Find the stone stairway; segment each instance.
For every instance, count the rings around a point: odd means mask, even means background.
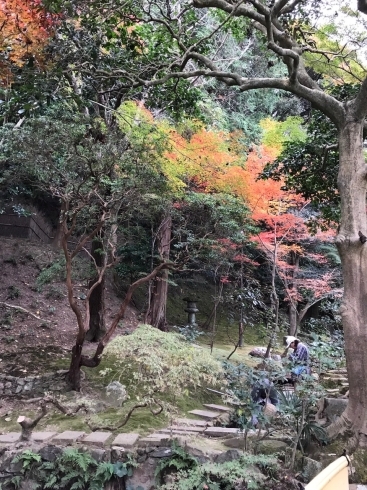
[[[328,396],[333,396],[338,397],[341,395],[345,396],[349,388],[349,384],[347,376],[347,370],[342,368],[340,369],[330,370],[325,373],[321,375],[323,382],[328,382],[331,388],[326,389]]]
[[[122,447],[127,449],[136,446],[160,446],[165,444],[171,439],[179,436],[184,437],[202,436],[203,437],[219,437],[230,436],[232,437],[238,433],[238,429],[229,429],[221,427],[213,427],[213,423],[222,415],[231,411],[230,407],[221,405],[206,404],[204,409],[193,410],[189,413],[198,418],[177,418],[167,427],[156,431],[146,437],[141,438],[139,434],[135,433],[121,433],[113,436],[112,432],[102,431],[98,431],[88,434],[83,431],[74,431],[68,430],[61,433],[44,431],[32,433],[31,441],[41,444],[49,444],[65,446],[72,445],[80,445],[105,448],[117,446]],[[21,441],[21,432],[10,432],[0,436],[0,447],[12,445]]]

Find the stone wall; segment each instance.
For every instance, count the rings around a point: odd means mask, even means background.
[[[0,395],[21,395],[30,397],[35,396],[41,396],[46,392],[61,392],[67,390],[67,385],[65,379],[67,371],[65,370],[60,370],[53,373],[48,373],[38,376],[29,376],[24,378],[7,375],[0,375]]]
[[[98,463],[105,462],[117,463],[118,462],[125,462],[131,457],[139,464],[134,470],[132,476],[127,477],[125,484],[127,488],[142,488],[145,490],[155,490],[157,487],[155,476],[155,471],[161,459],[170,457],[172,454],[172,449],[168,446],[149,446],[137,447],[128,449],[123,447],[115,446],[109,448],[87,447],[80,444],[73,446],[83,452],[88,451],[91,455]],[[15,458],[27,449],[39,454],[43,462],[53,462],[65,449],[65,447],[50,444],[42,446],[27,442],[28,443],[18,443],[15,448],[3,447],[0,446],[0,485],[3,484],[4,490],[10,490],[14,488],[13,486],[4,484],[9,478],[21,474],[22,470],[22,462],[14,462]],[[211,461],[221,463],[235,460],[240,458],[242,451],[230,449],[224,452],[215,451],[210,455],[188,445],[184,447],[186,451],[196,457],[200,464]],[[114,484],[107,484],[104,490],[121,489],[121,482],[117,481]],[[35,482],[29,482],[25,481],[21,486],[21,490],[29,490]]]

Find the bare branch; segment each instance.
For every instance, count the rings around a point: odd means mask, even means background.
[[[28,310],[20,306],[15,305],[11,305],[7,303],[3,302],[0,302],[0,305],[2,305],[6,307],[7,308],[9,308],[21,311],[35,318],[44,322],[51,323],[51,321],[49,320],[44,319],[39,316],[34,314]]]

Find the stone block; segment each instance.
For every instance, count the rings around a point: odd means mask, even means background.
[[[162,458],[171,457],[173,454],[173,452],[171,448],[163,447],[161,449],[150,452],[149,457],[154,458]]]
[[[39,451],[39,453],[42,459],[46,461],[51,462],[55,461],[60,454],[62,453],[62,449],[57,446],[49,445],[42,447]]]
[[[306,481],[310,481],[317,475],[322,471],[322,463],[319,461],[314,460],[308,457],[304,457],[302,463],[302,470],[303,474],[305,477]]]
[[[238,437],[242,437],[242,434],[239,429],[235,428],[215,427],[209,427],[204,431],[204,435],[212,437],[229,437],[233,438],[237,436]],[[253,437],[258,435],[263,436],[265,433],[264,429],[260,431],[260,435],[258,430],[250,430],[246,433],[248,438]]]
[[[166,446],[172,439],[166,434],[152,434],[151,436],[143,438],[138,440],[138,446],[141,447],[159,447]]]
[[[107,461],[109,460],[108,455],[109,451],[107,451],[104,449],[94,448],[90,450],[90,453],[93,459],[99,463],[102,462]]]
[[[269,439],[265,439],[265,440],[260,441],[257,447],[257,450],[259,453],[268,455],[286,451],[289,446],[286,442],[282,441]]]
[[[161,432],[168,433],[171,431],[189,432],[196,433],[203,433],[206,428],[207,427],[193,426],[186,426],[174,425],[166,428],[160,429],[156,432]]]
[[[9,433],[1,435],[0,436],[0,443],[2,444],[6,444],[15,443],[19,441],[21,437],[21,433],[19,432],[9,432]]]
[[[202,410],[193,410],[189,412],[189,413],[203,418],[211,420],[220,416],[220,412],[216,411],[217,412],[212,411]]]
[[[139,434],[135,433],[123,433],[118,435],[117,435],[113,442],[112,441],[112,445],[116,446],[120,446],[129,448],[134,446],[138,440],[140,436]]]
[[[106,444],[107,440],[112,436],[112,432],[97,432],[97,431],[90,434],[83,438],[82,443],[87,445],[91,445],[95,446],[102,447]]]
[[[205,407],[215,411],[224,412],[228,412],[232,410],[231,407],[221,405],[211,404],[204,404]]]
[[[185,418],[179,418],[175,420],[174,419],[174,424],[177,425],[183,426],[187,425],[188,426],[192,426],[207,427],[208,422],[206,420],[202,420]]]
[[[64,431],[63,433],[59,434],[53,438],[53,442],[57,444],[71,444],[76,442],[82,438],[85,434],[85,432],[79,431]]]
[[[43,442],[47,441],[51,439],[58,434],[56,433],[58,432],[50,432],[44,431],[46,432],[34,432],[32,433],[31,440],[35,441],[36,442]]]
[[[329,420],[328,421],[332,422],[343,413],[348,403],[348,399],[336,398],[325,398],[325,402],[324,407],[323,416],[327,418]]]
[[[227,451],[217,455],[214,458],[214,462],[220,464],[221,464],[232,461],[238,460],[241,456],[241,451],[239,451],[235,449],[231,449]]]
[[[128,395],[127,394],[126,387],[119,382],[117,381],[112,381],[106,388],[106,399],[109,404],[115,407],[121,407],[126,400]]]
[[[237,435],[240,433],[239,429],[235,428],[215,427],[208,427],[204,432],[205,435],[211,437],[220,437],[229,436],[233,437]]]

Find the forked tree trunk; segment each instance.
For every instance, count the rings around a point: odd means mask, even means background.
[[[171,263],[164,262],[158,266],[148,275],[139,279],[130,285],[123,301],[121,305],[104,336],[99,341],[94,355],[90,357],[82,354],[82,350],[86,332],[83,328],[82,323],[79,319],[79,328],[75,343],[72,349],[72,353],[70,365],[67,377],[72,389],[79,392],[81,388],[81,367],[85,366],[90,368],[97,367],[101,361],[103,351],[115,332],[118,324],[121,319],[123,319],[125,312],[135,290],[141,285],[155,278],[155,276],[167,268],[173,268]]]
[[[155,277],[151,288],[150,305],[149,309],[146,315],[145,322],[163,331],[167,331],[166,308],[167,304],[168,282],[168,270],[164,270]],[[166,216],[161,223],[157,238],[158,242],[158,252],[161,258],[165,261],[169,261],[171,237],[172,221],[171,216]]]
[[[352,448],[358,446],[367,447],[367,384],[366,380],[367,364],[367,262],[367,247],[366,238],[367,234],[366,211],[366,187],[367,177],[366,166],[363,156],[363,123],[357,121],[354,115],[347,117],[343,127],[339,128],[340,167],[338,177],[338,186],[341,198],[342,210],[340,230],[336,240],[342,263],[344,286],[344,294],[340,311],[342,317],[344,333],[349,385],[349,399],[347,408],[340,418],[328,428],[328,432],[331,437],[338,435],[345,429],[350,429],[355,436],[351,441]]]

